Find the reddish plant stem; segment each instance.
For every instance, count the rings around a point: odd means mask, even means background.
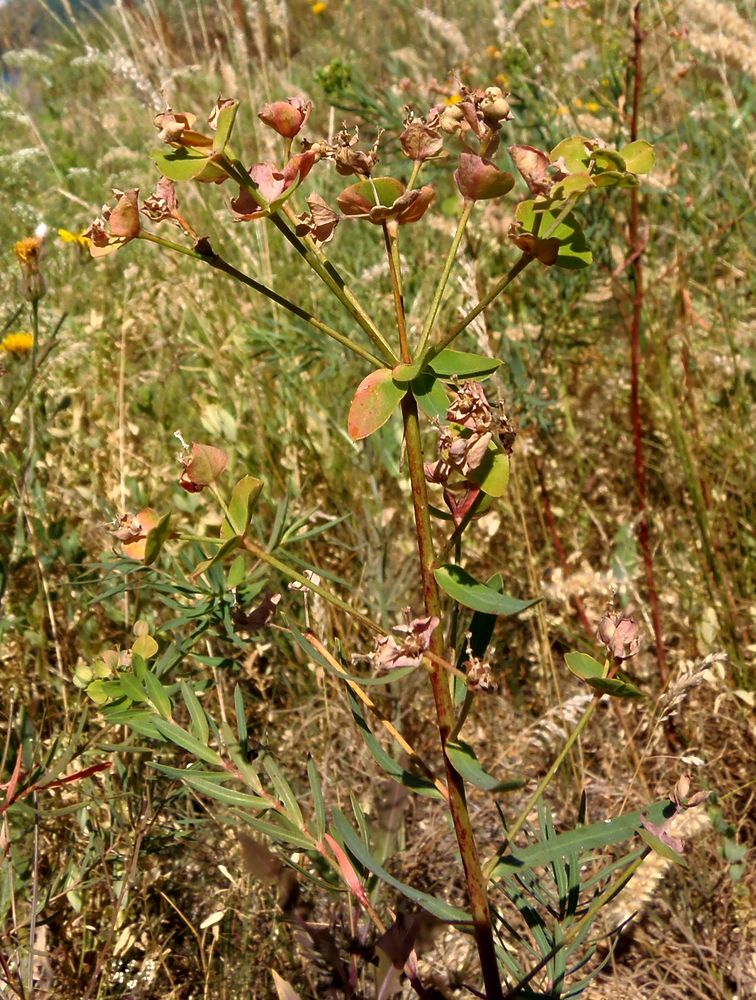
[[[655,640],[657,662],[661,683],[666,685],[669,675],[662,631],[660,608],[651,547],[647,508],[647,491],[642,419],[640,399],[641,359],[640,346],[644,297],[642,246],[640,234],[640,211],[638,189],[634,187],[630,193],[630,213],[628,229],[629,257],[630,261],[629,274],[633,289],[633,306],[630,331],[631,347],[631,418],[634,446],[634,463],[637,503],[639,518],[638,538],[643,561]],[[639,112],[643,81],[642,48],[644,37],[640,23],[641,4],[637,3],[633,10],[633,91],[630,132],[632,141],[637,140]]]
[[[446,753],[446,744],[454,727],[454,711],[447,675],[435,662],[430,674],[449,793],[449,807],[464,869],[475,938],[485,986],[487,1000],[503,1000],[486,887],[466,802],[463,780],[451,764]],[[402,402],[406,450],[410,477],[426,614],[442,618],[440,595],[433,571],[435,559],[426,486],[417,404],[413,396],[408,393]],[[430,652],[443,658],[444,646],[442,631],[439,626],[432,634]]]

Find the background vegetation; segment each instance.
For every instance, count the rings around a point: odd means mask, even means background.
[[[48,224],[38,351],[0,353],[0,658],[2,665],[2,782],[8,782],[19,751],[26,774],[75,752],[69,773],[112,758],[111,769],[32,795],[2,816],[1,954],[6,978],[28,946],[30,905],[38,905],[39,997],[269,998],[271,964],[309,996],[328,996],[317,958],[304,953],[269,889],[248,876],[222,810],[156,776],[138,739],[105,728],[72,680],[76,666],[128,641],[135,620],[147,619],[155,635],[171,636],[172,597],[124,576],[109,529],[117,514],[180,506],[202,522],[203,503],[178,491],[175,432],[225,446],[234,469],[266,479],[260,523],[289,533],[289,557],[326,567],[372,614],[390,624],[397,608],[420,601],[411,584],[413,538],[392,476],[402,459],[398,424],[355,448],[344,431],[348,402],[364,372],[285,316],[188,263],[137,244],[99,264],[54,231],[82,232],[114,187],[152,189],[153,115],[166,105],[207,114],[218,92],[243,99],[240,124],[249,162],[272,152],[255,112],[267,100],[305,93],[316,105],[307,134],[333,133],[343,119],[360,122],[364,134],[399,125],[405,103],[420,111],[454,97],[459,79],[508,88],[515,117],[504,140],[548,147],[575,131],[619,144],[627,140],[628,71],[633,39],[627,7],[597,0],[414,5],[403,3],[212,0],[124,2],[99,9],[16,2],[0,8],[3,86],[0,92],[0,294],[3,335],[31,330],[12,244]],[[737,3],[685,1],[644,5],[645,80],[640,134],[656,144],[657,168],[642,184],[645,283],[640,404],[646,453],[647,519],[664,642],[660,669],[641,554],[630,404],[627,202],[614,196],[585,220],[598,263],[584,273],[537,273],[488,311],[465,345],[504,359],[498,387],[520,429],[510,493],[486,518],[480,563],[504,575],[507,593],[546,600],[497,635],[499,695],[477,707],[474,724],[483,760],[537,781],[584,702],[561,664],[564,649],[589,645],[613,585],[633,599],[649,638],[633,669],[645,690],[655,695],[667,675],[678,702],[670,725],[647,733],[642,708],[607,709],[584,737],[579,765],[564,776],[555,822],[573,820],[583,784],[596,815],[668,793],[683,770],[717,797],[691,824],[687,872],[648,860],[623,905],[639,914],[593,997],[756,996],[754,882],[744,863],[744,846],[753,835],[753,697],[748,666],[753,647],[753,457],[746,430],[753,405],[752,146],[756,33]],[[193,669],[215,679],[220,707],[239,681],[251,706],[250,733],[273,750],[291,777],[304,773],[303,739],[334,789],[351,789],[378,827],[389,810],[339,689],[273,631],[240,645],[211,629]],[[186,215],[248,272],[308,303],[320,290],[303,285],[289,253],[258,225],[229,228],[223,190],[181,190]],[[451,834],[415,803],[392,811],[393,871],[454,899]],[[512,252],[505,238],[517,193],[483,211],[470,231],[447,310],[463,314]],[[359,293],[390,315],[391,293],[381,247],[363,227],[343,225],[333,252]],[[427,304],[433,273],[454,224],[411,228],[419,267],[406,288],[407,300]],[[443,941],[427,957],[442,996],[461,996],[469,954],[445,951]],[[419,681],[410,699],[386,707],[432,758],[435,738],[416,729],[427,695]],[[499,821],[472,798],[476,822],[495,844]],[[396,145],[386,144],[382,161],[408,173]],[[313,898],[313,911],[326,926],[341,919]],[[439,170],[440,201],[455,194]],[[317,301],[317,313],[330,322],[330,303]],[[284,594],[294,614],[301,598]]]

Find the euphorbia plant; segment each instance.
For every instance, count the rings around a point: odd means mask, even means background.
[[[262,482],[244,474],[225,497],[219,489],[227,459],[219,447],[194,443],[183,455],[182,489],[213,494],[220,511],[217,537],[182,536],[205,549],[188,580],[207,596],[215,619],[247,631],[260,630],[276,615],[279,595],[267,594],[246,611],[217,593],[261,595],[268,570],[314,593],[375,636],[371,674],[356,674],[344,650],[287,618],[288,633],[308,657],[344,683],[356,723],[377,762],[393,779],[444,804],[454,825],[467,891],[465,910],[396,880],[372,850],[365,820],[355,805],[358,833],[340,810],[327,808],[314,760],[306,766],[313,809],[305,817],[297,794],[270,754],[248,755],[244,703],[236,691],[237,728],[215,724],[188,683],[172,690],[165,683],[204,628],[164,649],[141,629],[130,655],[115,650],[77,678],[110,720],[188,751],[202,767],[158,769],[229,806],[244,823],[273,840],[303,851],[322,880],[344,884],[379,935],[377,945],[390,960],[376,984],[376,996],[388,997],[402,968],[419,996],[427,996],[413,957],[417,926],[387,915],[364,886],[375,876],[434,916],[472,932],[480,959],[481,979],[487,1000],[502,1000],[505,987],[523,991],[536,976],[547,976],[549,996],[574,995],[582,986],[569,979],[569,962],[591,950],[584,941],[594,914],[649,849],[642,846],[603,870],[581,854],[657,829],[677,806],[663,802],[615,820],[556,836],[542,794],[602,697],[638,697],[639,691],[617,674],[622,660],[637,650],[637,634],[624,618],[605,620],[598,635],[612,654],[603,664],[584,653],[569,654],[566,665],[595,691],[585,715],[525,811],[512,822],[497,855],[482,865],[466,801],[467,782],[497,794],[522,784],[487,775],[461,734],[473,697],[496,687],[487,654],[496,616],[516,615],[536,602],[506,596],[498,574],[484,584],[460,564],[463,538],[481,513],[506,491],[516,431],[499,403],[489,401],[484,383],[500,366],[499,360],[458,349],[456,343],[472,321],[530,266],[583,268],[592,257],[574,210],[595,188],[632,186],[653,163],[652,147],[641,140],[616,151],[587,136],[570,136],[550,151],[514,144],[508,151],[530,194],[512,201],[511,265],[463,318],[453,323],[443,316],[443,298],[465,231],[479,202],[503,198],[515,189],[515,177],[498,164],[502,134],[512,115],[507,97],[499,88],[462,88],[459,103],[431,109],[423,118],[409,112],[400,136],[402,152],[413,163],[408,182],[378,173],[381,140],[363,147],[356,129],[294,143],[310,122],[311,104],[299,96],[265,105],[258,117],[283,138],[280,160],[247,166],[231,144],[238,102],[219,98],[205,132],[197,128],[197,115],[168,110],[154,120],[165,146],[152,155],[161,174],[154,193],[140,205],[137,191],[122,192],[89,230],[93,256],[108,254],[137,239],[185,255],[262,294],[370,366],[343,417],[353,441],[364,440],[392,419],[401,419],[417,543],[418,575],[423,604],[390,629],[372,620],[310,573],[301,573],[255,537],[251,524]],[[234,266],[181,215],[176,185],[192,181],[233,187],[232,224],[273,225],[341,306],[360,339],[325,322],[301,305]],[[444,160],[461,197],[459,217],[416,339],[411,337],[403,286],[408,262],[402,256],[402,227],[423,224],[434,208],[435,188],[419,181],[427,162]],[[347,224],[366,225],[384,244],[393,295],[393,322],[387,330],[359,300],[324,251]],[[432,690],[443,768],[437,774],[381,712],[369,686],[424,669]],[[121,516],[114,533],[129,556],[152,564],[171,537],[170,515],[147,510]],[[493,881],[538,929],[542,960],[529,967],[501,945],[507,921],[488,902]],[[298,192],[329,161],[349,182],[332,206],[317,190],[295,211]],[[526,902],[528,892],[539,902],[540,866],[552,865],[561,903],[552,925]],[[524,851],[512,843],[535,805],[540,809],[542,840]],[[406,765],[388,754],[372,731],[377,726],[406,754]],[[181,243],[147,227],[143,219],[178,227]],[[428,487],[440,486],[448,514],[433,506]],[[347,980],[344,992],[353,996],[357,984]],[[467,630],[458,626],[471,611]]]

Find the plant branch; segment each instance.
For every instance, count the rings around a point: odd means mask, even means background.
[[[395,365],[397,358],[371,318],[357,300],[333,264],[315,249],[311,240],[301,240],[287,223],[278,210],[270,211],[268,218],[295,250],[315,272],[390,362]],[[262,208],[269,209],[240,161],[231,160],[224,156],[217,163],[242,187],[250,193],[253,198]],[[283,206],[283,213],[295,224],[296,219],[290,206]]]
[[[322,322],[306,310],[233,266],[213,251],[212,254],[204,254],[151,233],[142,231],[140,238],[183,254],[204,263],[246,285],[306,322],[311,326],[377,367],[382,367],[385,362],[327,324]]]
[[[418,356],[422,356],[425,350],[438,313],[443,295],[453,266],[456,259],[461,241],[466,227],[474,207],[474,201],[466,200],[451,244],[445,261],[444,266],[429,309],[424,322],[419,346],[417,352]]]
[[[382,226],[389,266],[392,290],[394,301],[400,346],[401,358],[406,365],[412,362],[407,339],[406,316],[402,288],[400,260],[398,242],[398,225],[394,222],[383,222]]]
[[[431,346],[423,360],[424,364],[454,341],[458,335],[466,329],[484,309],[486,309],[509,284],[535,259],[524,252],[507,274],[498,280],[474,308],[463,317],[451,330],[444,334],[439,342]]]
[[[353,619],[358,621],[372,631],[381,635],[386,635],[387,631],[374,622],[367,616],[325,588],[315,583],[307,577],[293,569],[244,535],[242,539],[242,546],[255,557],[278,571],[285,577],[301,584],[309,590],[317,594],[330,604],[345,612]]]

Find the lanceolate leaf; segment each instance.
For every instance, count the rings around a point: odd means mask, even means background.
[[[366,438],[385,424],[399,405],[407,390],[407,386],[401,386],[394,382],[391,369],[380,369],[373,372],[364,379],[358,388],[351,405],[348,418],[348,433],[354,441]]]
[[[447,564],[435,570],[434,575],[438,584],[442,590],[463,606],[488,614],[509,616],[517,614],[536,604],[539,599],[521,601],[502,594],[476,580],[461,567],[451,564]]]
[[[522,779],[512,779],[500,781],[485,771],[480,764],[471,746],[462,740],[446,743],[446,753],[454,769],[467,781],[474,786],[487,791],[509,791],[522,787],[526,782]]]
[[[380,880],[391,886],[441,920],[469,923],[471,918],[467,913],[442,900],[413,888],[395,878],[373,858],[367,846],[361,841],[340,810],[334,809],[334,824],[338,833],[343,839],[345,846],[357,861],[378,876]]]
[[[190,579],[194,579],[206,571],[225,558],[226,555],[233,551],[241,545],[241,536],[234,535],[223,542],[219,547],[211,558],[204,560],[197,565],[191,574]]]
[[[347,689],[351,709],[356,723],[365,742],[373,757],[379,765],[388,775],[419,794],[434,798],[441,798],[441,794],[431,780],[408,771],[390,756],[371,731],[364,714],[361,704],[351,690]]]
[[[427,367],[433,374],[442,379],[449,379],[453,378],[481,380],[491,375],[504,363],[498,359],[454,350],[446,348],[435,355],[427,362]]]
[[[301,1000],[300,994],[285,980],[274,970],[270,969],[276,990],[278,1000]]]
[[[656,803],[644,810],[628,813],[615,819],[578,827],[544,842],[525,849],[517,849],[500,858],[492,872],[492,879],[552,863],[556,858],[567,857],[575,850],[585,853],[620,843],[633,837],[642,828],[642,817],[659,826],[674,812],[675,806],[668,799]]]
[[[159,732],[167,739],[201,760],[219,766],[222,762],[220,756],[210,748],[205,746],[198,740],[173,722],[162,718],[156,718],[155,725]]]

